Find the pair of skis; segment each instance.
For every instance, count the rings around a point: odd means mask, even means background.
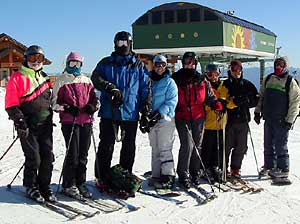
[[[70,220],[72,220],[76,219],[81,216],[82,217],[89,218],[93,217],[98,214],[99,214],[99,211],[95,212],[90,212],[82,210],[64,203],[58,201],[56,202],[50,202],[46,201],[43,203],[39,203],[36,201],[26,196],[25,192],[21,191],[23,190],[16,189],[10,188],[12,189],[8,189],[8,191],[17,195],[21,197],[26,198],[31,201],[34,202],[39,205],[54,212],[67,218]]]
[[[227,178],[226,186],[227,186],[233,189],[234,190],[238,191],[242,191],[246,193],[258,193],[264,190],[263,188],[256,186],[253,184],[247,181],[240,178],[228,177],[230,178]]]

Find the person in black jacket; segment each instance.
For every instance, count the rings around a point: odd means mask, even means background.
[[[228,115],[228,119],[226,127],[225,142],[226,167],[228,168],[230,157],[230,161],[231,175],[233,177],[240,178],[241,174],[240,170],[241,168],[243,158],[247,151],[247,137],[249,129],[250,114],[249,109],[256,106],[259,98],[257,90],[253,83],[243,78],[243,70],[242,63],[237,60],[233,60],[230,64],[230,68],[228,72],[228,79],[224,81],[224,85],[228,88],[230,97],[231,97],[235,105],[231,108],[227,108]]]

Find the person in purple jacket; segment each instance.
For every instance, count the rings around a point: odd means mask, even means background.
[[[98,100],[95,93],[93,85],[89,77],[86,76],[81,73],[81,69],[83,62],[83,57],[76,52],[72,52],[67,56],[66,67],[62,75],[54,84],[52,102],[54,111],[59,112],[62,132],[65,139],[65,143],[67,148],[65,161],[62,170],[63,180],[62,185],[64,194],[71,197],[77,197],[81,195],[84,197],[91,197],[91,194],[85,184],[86,180],[86,169],[88,152],[91,142],[93,115],[98,108]]]

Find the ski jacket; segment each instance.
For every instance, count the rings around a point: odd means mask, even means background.
[[[5,108],[9,116],[12,120],[16,121],[24,117],[29,125],[29,126],[36,125],[48,121],[52,121],[52,110],[50,106],[51,102],[50,98],[52,85],[48,76],[42,70],[38,71],[34,71],[33,69],[22,66],[19,71],[13,73],[8,82],[6,88],[5,104]]]
[[[98,100],[95,93],[93,85],[89,77],[82,74],[78,76],[64,72],[56,81],[54,85],[52,97],[52,101],[53,109],[54,110],[59,113],[60,118],[60,122],[64,124],[72,124],[74,121],[74,116],[69,113],[64,112],[63,106],[65,105],[78,106],[81,110],[80,114],[76,117],[75,122],[77,124],[82,125],[87,123],[91,123],[93,121],[93,117],[87,113],[86,113],[84,109],[87,104],[90,104],[97,108],[98,104]]]
[[[280,77],[272,73],[269,79],[266,84],[266,77],[263,79],[263,83],[260,89],[260,98],[258,103],[255,109],[255,112],[262,113],[264,119],[268,121],[278,122],[285,121],[289,123],[293,123],[299,113],[300,96],[300,92],[299,87],[295,80],[293,78],[290,84],[289,91],[286,90],[285,85],[287,81],[288,72]]]
[[[175,110],[178,100],[178,92],[176,84],[174,80],[170,77],[170,73],[168,69],[167,71],[163,78],[161,79],[156,81],[152,80],[152,111],[158,111],[161,115],[164,118],[168,117],[172,119],[175,115]],[[153,72],[150,74],[150,78],[153,73]]]
[[[178,88],[178,102],[175,113],[176,113],[175,118],[184,120],[189,121],[199,119],[205,117],[205,102],[210,106],[214,106],[216,110],[218,107],[223,108],[218,101],[212,90],[210,83],[206,80],[204,75],[202,75],[195,70],[187,69],[181,69],[172,75],[172,76],[176,83]]]
[[[236,106],[228,107],[227,105],[227,114],[228,118],[227,123],[238,123],[249,122],[251,118],[250,114],[249,109],[256,106],[259,98],[258,92],[254,84],[247,80],[242,77],[238,79],[231,76],[230,72],[229,70],[229,74],[228,78],[224,82],[224,86],[228,89],[229,93],[230,98],[231,97],[233,101]],[[236,103],[235,99],[240,99],[238,98],[243,98],[245,102],[244,103],[240,105]]]
[[[139,113],[148,96],[148,73],[143,63],[133,55],[122,56],[112,53],[112,55],[101,60],[97,65],[92,74],[91,78],[96,89],[101,90],[100,102],[101,104],[99,112],[99,117],[112,119],[112,114],[111,95],[104,90],[108,83],[112,83],[122,92],[124,99],[123,103],[114,114],[114,120],[120,120],[137,121],[139,118]]]
[[[205,129],[212,130],[221,130],[225,127],[227,120],[227,113],[223,114],[220,118],[220,113],[213,110],[207,105],[205,106],[206,118],[205,125]],[[224,86],[224,81],[219,81],[216,83],[211,83],[212,89],[216,97],[227,101],[227,108],[233,108],[237,106],[233,103],[232,98],[230,98],[228,89]]]

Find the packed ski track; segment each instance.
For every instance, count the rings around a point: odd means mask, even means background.
[[[217,198],[199,206],[197,201],[182,191],[180,196],[175,198],[185,202],[178,205],[170,201],[164,200],[139,193],[137,193],[135,198],[130,198],[126,202],[140,208],[136,211],[130,211],[125,207],[116,211],[107,213],[101,211],[92,217],[77,216],[76,220],[70,221],[65,217],[33,202],[28,199],[7,190],[7,186],[23,164],[24,157],[18,140],[0,162],[0,224],[21,223],[39,224],[44,223],[79,223],[104,223],[108,224],[123,223],[153,223],[183,224],[208,223],[234,223],[238,224],[249,223],[281,223],[300,223],[300,138],[300,119],[298,119],[289,137],[289,148],[291,168],[290,178],[293,183],[287,186],[272,186],[270,180],[265,179],[259,180],[257,176],[257,171],[250,139],[248,143],[248,151],[242,165],[242,177],[256,186],[264,188],[263,192],[255,193],[247,193],[240,191],[220,192],[214,187]],[[141,177],[145,172],[150,170],[151,164],[151,149],[148,142],[148,136],[138,132],[136,146],[137,144],[134,172]],[[57,126],[54,129],[54,147],[55,161],[52,179],[53,190],[56,191],[59,178],[65,154],[65,145],[57,115],[53,118]],[[13,123],[9,120],[4,108],[4,100],[5,90],[0,87],[0,157],[13,141]],[[263,124],[258,126],[253,122],[249,122],[259,166],[263,164]],[[100,198],[116,206],[120,205],[99,193],[95,188],[91,186],[94,182],[94,145],[92,144],[89,153],[88,171],[87,176],[89,187],[93,192],[95,198]],[[59,201],[90,213],[99,211],[76,201],[59,195]],[[23,190],[22,181],[23,172],[21,172],[12,185],[12,190]],[[97,145],[99,141],[99,119],[96,119],[93,129]],[[179,146],[179,140],[176,134],[173,151],[175,161],[177,161]],[[113,164],[118,164],[120,143],[116,143],[116,147],[113,158]],[[202,187],[211,192],[209,184],[203,184]],[[151,190],[144,184],[147,191]]]

